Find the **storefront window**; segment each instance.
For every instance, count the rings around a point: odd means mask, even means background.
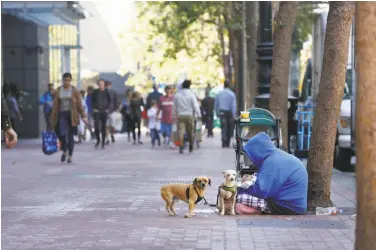
[[[60,86],[62,81],[61,77],[64,72],[70,72],[73,77],[72,85],[77,85],[78,73],[78,62],[77,51],[78,47],[77,40],[77,27],[74,25],[50,25],[49,29],[50,63],[50,81],[56,87]],[[66,49],[68,53],[65,53]],[[69,63],[66,62],[68,59]]]

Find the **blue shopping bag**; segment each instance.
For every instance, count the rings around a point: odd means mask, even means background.
[[[42,150],[45,155],[50,155],[57,152],[59,149],[58,142],[58,138],[54,132],[50,131],[46,131],[42,133]]]

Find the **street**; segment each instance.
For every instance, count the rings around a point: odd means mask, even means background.
[[[94,148],[90,142],[75,146],[73,164],[60,163],[60,153],[49,156],[43,155],[38,141],[22,142],[13,150],[2,150],[2,249],[140,249],[211,249],[215,250],[258,249],[354,249],[355,209],[355,179],[353,175],[333,170],[332,187],[332,200],[336,206],[343,210],[343,214],[335,216],[317,216],[313,215],[299,216],[219,216],[213,207],[205,206],[203,202],[198,205],[195,218],[187,219],[183,218],[188,206],[184,203],[177,204],[177,210],[181,215],[169,218],[160,195],[160,186],[170,182],[191,182],[196,176],[205,175],[211,178],[212,186],[207,190],[206,199],[215,204],[218,186],[223,182],[222,170],[234,168],[235,154],[232,149],[221,149],[217,133],[215,138],[204,141],[201,148],[190,154],[179,155],[177,151],[160,148],[151,149],[149,138],[144,138],[144,145],[133,146],[120,135],[116,143],[103,150]]]

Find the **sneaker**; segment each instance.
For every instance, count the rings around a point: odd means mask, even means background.
[[[98,140],[95,145],[95,148],[98,148],[100,143]]]
[[[179,153],[182,154],[184,153],[184,147],[179,147]]]
[[[193,146],[189,146],[189,153],[192,153],[193,151]]]
[[[69,156],[67,162],[68,164],[72,163],[72,156]]]
[[[101,147],[103,150],[105,148],[105,144],[106,143],[102,142]],[[106,145],[108,145],[107,143]]]
[[[133,141],[132,145],[136,145],[137,144],[136,141]]]
[[[113,134],[112,133],[111,138],[112,143],[115,143],[115,139]]]
[[[142,145],[144,143],[142,141],[138,141],[138,144]]]

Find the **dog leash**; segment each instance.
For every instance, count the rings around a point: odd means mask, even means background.
[[[204,201],[205,202],[204,205],[209,205],[211,207],[217,207],[218,209],[218,204],[217,206],[218,202],[219,194],[219,189],[218,191],[217,200],[217,204],[212,204],[208,203],[205,197],[203,195],[202,198]],[[198,195],[198,192],[195,186],[194,189],[197,195]]]

